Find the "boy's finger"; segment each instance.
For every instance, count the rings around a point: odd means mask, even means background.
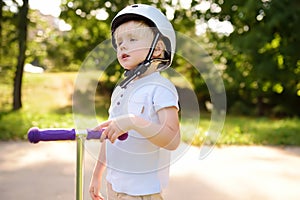
[[[102,129],[107,127],[111,122],[112,121],[106,121],[102,123],[101,123],[93,129],[95,130],[99,130],[98,131]]]
[[[116,133],[112,134],[112,136],[110,138],[111,143],[113,143],[117,140],[118,136],[118,135],[119,134]]]
[[[100,140],[100,142],[103,142],[107,137],[107,130],[104,130],[101,135]]]
[[[98,193],[97,190],[98,189],[91,188],[90,191],[90,195],[93,200],[104,200],[104,199],[99,191]]]

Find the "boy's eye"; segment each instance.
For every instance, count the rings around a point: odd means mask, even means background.
[[[122,43],[122,41],[119,41],[117,44],[119,47]]]
[[[136,41],[138,39],[132,38],[131,37],[130,41]]]

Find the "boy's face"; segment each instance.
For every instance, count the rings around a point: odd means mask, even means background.
[[[137,65],[145,60],[152,42],[153,38],[153,34],[150,27],[143,25],[139,22],[133,21],[129,21],[119,26],[116,30],[114,35],[117,47],[117,58],[121,66],[125,69],[130,70],[134,69]]]

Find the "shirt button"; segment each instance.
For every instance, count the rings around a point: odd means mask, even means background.
[[[121,94],[120,97],[123,97],[123,94]]]
[[[117,102],[117,105],[120,105],[120,102]]]

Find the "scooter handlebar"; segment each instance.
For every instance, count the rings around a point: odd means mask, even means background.
[[[41,141],[49,141],[68,140],[75,140],[76,138],[76,134],[80,132],[81,131],[77,131],[74,129],[40,129],[36,127],[31,127],[27,133],[28,139],[31,143],[37,143]],[[86,139],[99,139],[104,129],[97,131],[86,129],[88,130],[84,130],[86,134]],[[117,138],[120,140],[126,140],[128,136],[128,133],[125,133]]]

